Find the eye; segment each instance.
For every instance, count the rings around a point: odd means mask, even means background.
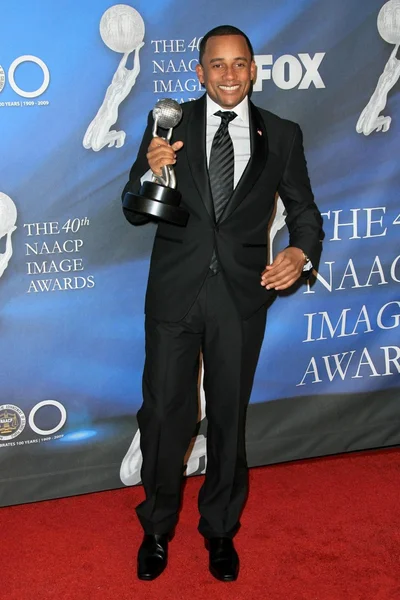
[[[217,69],[222,67],[222,64],[220,63],[215,63],[214,65],[213,63],[213,68],[217,68]]]

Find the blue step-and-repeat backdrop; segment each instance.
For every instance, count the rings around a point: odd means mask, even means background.
[[[110,0],[16,2],[3,2],[0,47],[0,449],[0,504],[6,505],[139,483],[141,459],[135,414],[141,404],[141,373],[144,359],[143,306],[154,225],[135,229],[123,218],[120,195],[137,152],[148,113],[159,98],[170,97],[182,103],[204,94],[195,74],[200,38],[223,20],[244,30],[253,42],[258,72],[252,98],[255,104],[299,123],[303,131],[310,176],[318,205],[323,213],[326,242],[315,285],[302,284],[279,296],[271,308],[248,415],[248,458],[253,465],[400,443],[400,202],[399,138],[400,134],[400,0],[351,2],[323,0],[250,0],[244,5],[204,0],[201,7],[188,0],[138,0],[124,4],[110,4]],[[204,398],[200,389],[199,431],[188,454],[187,474],[203,473],[206,466]],[[276,217],[269,234],[272,255],[288,244],[282,204],[278,198]]]

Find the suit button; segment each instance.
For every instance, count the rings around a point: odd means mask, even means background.
[[[219,231],[219,226],[217,225],[216,224],[215,228],[214,228],[216,233],[220,232]]]

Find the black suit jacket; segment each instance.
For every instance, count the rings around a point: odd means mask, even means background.
[[[221,266],[231,290],[238,309],[243,318],[247,318],[264,304],[270,303],[276,293],[260,286],[260,276],[267,263],[267,229],[274,208],[276,191],[280,195],[287,211],[287,224],[290,236],[290,245],[301,248],[316,267],[319,261],[323,236],[321,215],[313,199],[302,143],[302,134],[298,125],[257,107],[249,101],[251,156],[248,164],[225,210],[216,224],[206,162],[206,95],[197,100],[183,104],[183,119],[174,130],[173,141],[182,140],[185,146],[177,153],[175,169],[178,188],[182,195],[182,204],[190,213],[187,227],[182,227],[160,222],[157,229],[151,259],[145,307],[145,312],[154,318],[174,322],[181,320],[191,307],[207,275],[214,246]],[[152,136],[152,117],[150,113],[147,127],[136,159],[122,197],[129,191],[135,193],[139,191],[141,178],[149,168],[146,155]],[[125,216],[134,226],[149,222],[146,217],[124,209]]]

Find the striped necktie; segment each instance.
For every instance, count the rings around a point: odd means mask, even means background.
[[[233,192],[234,174],[234,150],[232,140],[229,133],[229,123],[235,119],[237,115],[234,111],[219,111],[214,114],[221,118],[221,122],[212,142],[209,165],[209,178],[214,206],[215,220],[218,222]],[[215,273],[218,272],[218,263],[214,250],[211,262],[210,267]]]

